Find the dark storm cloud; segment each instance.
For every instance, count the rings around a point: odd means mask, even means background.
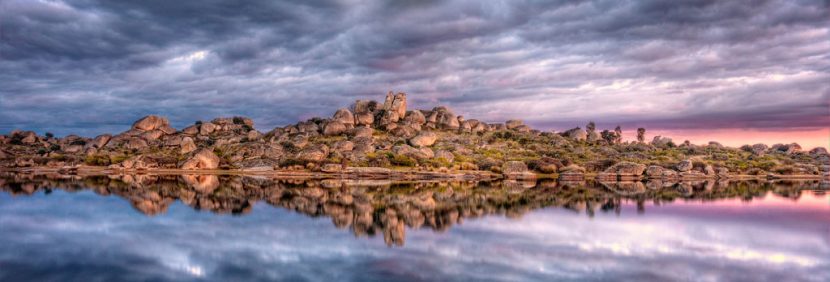
[[[415,108],[446,104],[467,117],[495,121],[518,117],[540,127],[563,129],[592,120],[664,128],[820,128],[827,123],[830,92],[830,7],[823,1],[367,1],[43,1],[2,0],[0,10],[0,133],[16,128],[90,135],[106,131],[122,131],[134,120],[151,112],[168,116],[176,127],[222,115],[245,115],[253,117],[262,131],[316,115],[327,115],[357,99],[380,99],[387,90],[407,91]]]

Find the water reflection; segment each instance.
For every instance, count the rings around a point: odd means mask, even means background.
[[[0,180],[0,248],[0,281],[205,281],[278,280],[301,281],[577,281],[592,280],[657,281],[827,281],[830,277],[830,203],[822,182],[701,182],[697,183],[473,182],[392,183],[380,181],[325,180],[311,181],[208,175],[73,176],[51,175],[5,175]],[[351,233],[377,238],[353,240]]]
[[[262,202],[313,217],[329,217],[336,228],[350,229],[356,237],[372,237],[381,234],[387,246],[403,246],[406,239],[406,230],[426,228],[436,231],[444,231],[468,219],[492,215],[503,215],[509,218],[518,218],[531,211],[548,207],[562,208],[593,217],[599,212],[620,214],[623,203],[633,203],[638,213],[645,213],[647,204],[658,206],[678,201],[703,203],[727,199],[738,199],[749,202],[771,193],[783,198],[798,200],[806,189],[817,195],[824,195],[829,183],[820,181],[753,181],[641,182],[570,182],[542,181],[523,182],[511,181],[483,182],[474,181],[397,183],[379,180],[326,179],[322,180],[294,179],[278,179],[232,175],[108,175],[86,176],[47,174],[5,174],[0,177],[0,189],[14,195],[32,195],[41,191],[48,193],[55,189],[73,192],[91,190],[100,195],[114,195],[127,199],[135,209],[148,216],[165,213],[170,205],[178,200],[194,209],[239,215],[250,213],[256,202]]]

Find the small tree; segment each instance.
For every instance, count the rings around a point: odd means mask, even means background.
[[[637,138],[638,142],[643,143],[644,143],[645,139],[645,135],[646,129],[644,128],[638,128],[637,131]]]
[[[586,128],[588,132],[592,132],[595,131],[596,127],[595,123],[592,121],[590,121],[586,126]]]

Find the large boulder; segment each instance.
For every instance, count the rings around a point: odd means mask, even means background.
[[[102,148],[107,145],[107,144],[112,138],[113,137],[109,134],[101,134],[103,135],[96,136],[93,140],[93,141],[89,143],[89,145],[95,148]]]
[[[423,147],[432,146],[437,140],[438,136],[434,132],[426,131],[422,131],[417,135],[409,140],[409,142],[412,146],[419,147]]]
[[[375,151],[375,147],[373,143],[373,141],[371,137],[357,137],[352,140],[354,142],[354,146],[352,151],[359,154],[364,154],[371,153]]]
[[[195,135],[199,133],[200,129],[198,125],[194,125],[186,127],[182,131],[182,133],[189,135]]]
[[[169,122],[166,118],[154,115],[150,115],[142,118],[135,122],[132,126],[133,129],[135,129],[147,131],[159,129],[169,126]]]
[[[347,126],[341,122],[336,120],[326,123],[323,129],[323,135],[328,136],[335,136],[340,135],[345,133],[347,129]]]
[[[528,167],[527,166],[524,162],[520,161],[508,161],[503,164],[502,168],[502,172],[505,174],[518,173],[523,173],[528,171]]]
[[[160,130],[150,130],[152,131],[147,131],[141,134],[141,137],[146,140],[148,141],[152,141],[157,140],[164,135],[164,132]]]
[[[204,148],[199,150],[179,167],[182,169],[190,170],[195,169],[215,169],[219,167],[220,160],[210,149]]]
[[[587,132],[587,139],[586,137],[587,142],[591,143],[595,143],[599,141],[600,139],[600,134],[595,131],[592,130]]]
[[[333,120],[336,121],[343,123],[346,127],[352,127],[355,125],[355,121],[354,116],[352,112],[345,108],[342,108],[337,110],[333,117]]]
[[[358,100],[352,105],[351,109],[355,114],[364,113],[369,113],[373,112],[377,110],[378,104],[378,102],[370,100]]]
[[[395,111],[386,110],[382,110],[378,112],[378,116],[375,120],[377,126],[384,129],[389,130],[393,129],[397,125],[396,123],[400,120],[401,116]]]
[[[354,137],[367,137],[371,138],[374,132],[374,131],[371,127],[365,126],[359,126],[354,128],[349,131],[349,135],[353,136]]]
[[[664,169],[663,167],[655,165],[651,165],[650,167],[649,165],[645,171],[646,175],[653,178],[657,178],[662,177]]]
[[[448,111],[445,112],[439,115],[438,124],[440,128],[453,130],[454,129],[458,129],[460,126],[460,122],[459,124],[458,120],[452,112]]]
[[[396,94],[395,95],[391,90],[387,95],[382,109],[386,111],[393,112],[397,115],[398,118],[403,118],[406,114],[407,103],[406,98],[406,94],[401,92]]]
[[[713,166],[710,165],[706,165],[703,170],[704,174],[711,176],[715,176],[716,175],[716,171]]]
[[[303,149],[299,154],[299,159],[310,162],[319,162],[324,160],[328,157],[329,153],[329,147],[323,144],[316,144]]]
[[[616,164],[610,167],[605,170],[606,173],[613,173],[619,176],[641,176],[646,169],[646,165],[630,162],[624,161]]]
[[[438,159],[442,159],[448,162],[448,163],[452,163],[454,160],[454,156],[450,151],[444,150],[439,150],[435,152],[435,158]]]
[[[340,140],[342,141],[338,141],[333,144],[332,149],[335,152],[340,152],[340,153],[352,151],[354,148],[354,143],[350,141],[344,140]]]
[[[320,127],[315,122],[311,121],[304,121],[306,122],[301,122],[296,125],[298,132],[303,133],[319,133],[320,129]]]
[[[749,151],[758,156],[763,156],[769,148],[766,144],[760,143],[759,143],[751,146]]]
[[[693,166],[693,162],[691,160],[687,159],[688,160],[684,160],[678,163],[676,166],[677,171],[683,172],[687,172],[692,170]]]
[[[205,122],[200,125],[199,135],[208,135],[212,133],[216,130],[217,126],[216,124],[209,122]]]
[[[794,154],[798,152],[801,152],[802,148],[799,144],[795,143],[790,143],[792,144],[777,144],[771,148],[771,151],[782,153],[789,155]]]
[[[374,114],[371,112],[365,112],[361,113],[355,113],[354,115],[355,123],[356,125],[360,125],[371,126],[374,122]]]
[[[419,130],[409,125],[403,125],[393,128],[395,129],[390,130],[390,134],[396,137],[411,138],[416,135],[419,131]]]
[[[434,157],[434,153],[431,149],[427,148],[415,148],[408,145],[399,145],[392,148],[393,153],[400,155],[403,155],[417,159],[430,159]]]
[[[147,141],[143,139],[139,138],[128,138],[124,144],[125,149],[142,149],[147,147],[148,145]]]
[[[404,119],[405,122],[411,124],[423,125],[426,121],[426,119],[424,115],[421,111],[417,110],[413,110],[415,111],[408,111]]]
[[[827,155],[828,153],[828,152],[826,148],[822,147],[815,147],[809,151],[810,156]]]
[[[362,100],[358,100],[353,104],[352,109],[354,115],[355,125],[362,125],[371,126],[374,121],[374,113],[377,109],[378,103],[375,101]]]
[[[39,138],[35,132],[31,131],[26,131],[21,134],[21,138],[20,139],[22,143],[27,144],[33,144],[39,141]]]
[[[502,172],[505,177],[509,179],[528,179],[535,178],[535,174],[528,171],[528,167],[524,162],[520,161],[506,161],[502,166]]]
[[[196,150],[198,148],[197,147],[192,138],[188,137],[184,137],[181,140],[180,144],[179,142],[180,149],[180,153],[182,154],[186,154]]]
[[[460,124],[457,117],[451,110],[443,106],[435,107],[426,118],[427,124],[434,124],[436,128],[446,129],[450,129],[454,130],[459,128]]]

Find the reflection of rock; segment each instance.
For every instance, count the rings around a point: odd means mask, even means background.
[[[89,189],[100,195],[115,195],[128,199],[135,209],[148,215],[164,213],[172,202],[178,200],[193,208],[212,212],[241,214],[250,212],[254,203],[264,201],[271,205],[288,209],[314,217],[329,216],[334,226],[350,229],[356,236],[382,236],[388,245],[404,245],[406,228],[428,228],[438,231],[446,230],[468,219],[496,214],[517,218],[535,209],[552,206],[573,210],[591,216],[599,212],[621,212],[620,206],[625,202],[636,202],[638,211],[643,212],[646,202],[669,203],[679,199],[705,201],[728,198],[739,198],[746,201],[762,197],[771,191],[780,196],[797,199],[801,194],[801,189],[819,189],[827,184],[819,181],[803,182],[778,182],[774,185],[758,182],[718,181],[688,181],[674,182],[664,179],[654,179],[645,183],[637,181],[597,183],[580,181],[515,181],[479,182],[473,181],[394,183],[388,180],[347,179],[307,180],[295,180],[223,175],[184,175],[180,176],[137,174],[103,176],[31,175],[0,175],[0,189],[12,194],[31,195],[47,189],[63,189],[69,191]]]
[[[219,187],[219,178],[215,175],[182,175],[182,179],[191,187],[196,191],[204,194],[208,194],[212,193],[215,189]]]

